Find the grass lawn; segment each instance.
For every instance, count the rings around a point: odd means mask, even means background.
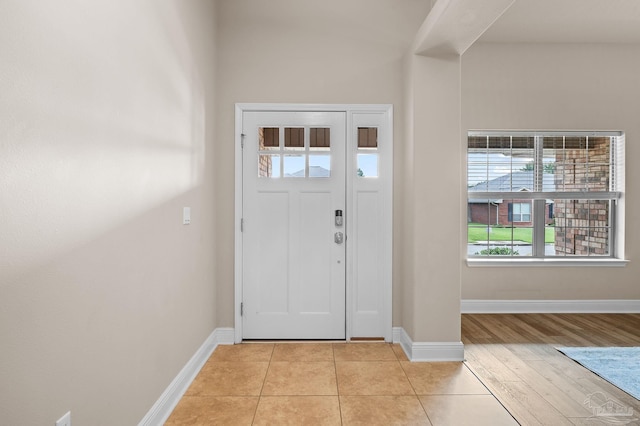
[[[468,242],[473,243],[479,241],[502,241],[521,241],[529,243],[532,243],[532,228],[520,228],[496,227],[492,226],[489,233],[487,233],[487,225],[471,223],[468,226]],[[554,227],[547,226],[545,229],[545,243],[553,243],[555,238],[554,235]]]

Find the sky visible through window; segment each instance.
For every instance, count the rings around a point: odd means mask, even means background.
[[[299,177],[304,176],[305,160],[303,155],[285,155],[283,167],[285,177]],[[378,154],[358,154],[358,167],[362,172],[362,177],[378,177]],[[309,166],[312,168],[321,168],[328,172],[331,170],[330,155],[309,155]],[[278,171],[280,166],[279,161],[279,157],[275,156],[273,159],[273,167]],[[319,173],[317,170],[313,171],[310,170],[310,175]]]
[[[358,154],[358,167],[362,172],[362,177],[378,177],[378,158],[377,154]]]

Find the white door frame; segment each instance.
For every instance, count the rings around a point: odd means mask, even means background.
[[[242,329],[241,302],[243,298],[243,245],[241,222],[243,209],[242,150],[243,113],[250,111],[288,111],[331,112],[335,111],[346,112],[347,144],[351,141],[354,134],[353,114],[370,113],[384,114],[389,145],[385,155],[381,159],[390,177],[383,181],[384,189],[383,218],[384,216],[383,248],[384,252],[382,264],[384,288],[382,289],[384,305],[382,309],[384,318],[384,339],[388,342],[392,342],[392,291],[393,199],[393,106],[389,104],[291,104],[269,103],[236,103],[235,108],[235,205],[234,226],[235,238],[234,261],[234,323],[235,343],[241,343],[243,334]],[[349,267],[350,254],[348,249],[347,255],[346,298],[346,341],[352,338],[352,317],[356,308],[353,296],[353,273]],[[352,150],[347,149],[347,179],[346,183],[347,205],[346,224],[352,223],[353,181],[351,170],[356,164]]]

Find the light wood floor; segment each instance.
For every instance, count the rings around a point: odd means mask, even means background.
[[[465,349],[466,364],[521,425],[581,425],[640,424],[640,402],[558,352],[554,347],[565,346],[640,346],[640,314],[540,314],[510,315],[464,314],[462,318],[462,332]],[[633,416],[614,418],[595,414],[587,401],[594,397],[600,399],[611,400],[633,409]]]

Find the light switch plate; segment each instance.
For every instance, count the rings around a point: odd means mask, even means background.
[[[191,212],[190,207],[184,207],[183,210],[183,224],[185,225],[189,225],[191,221]]]

